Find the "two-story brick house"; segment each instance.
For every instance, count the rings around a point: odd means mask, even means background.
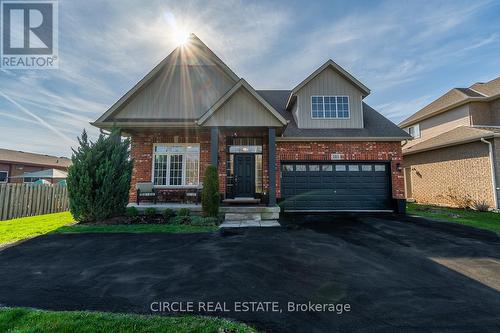
[[[484,201],[492,208],[498,208],[498,180],[500,175],[500,77],[485,83],[477,83],[467,88],[454,88],[400,123],[400,127],[404,129],[415,138],[403,146],[406,196],[419,202],[441,205],[456,205],[457,200],[462,201],[469,199],[478,202]]]
[[[139,182],[151,182],[158,191],[185,191],[202,185],[204,170],[209,163],[218,167],[221,200],[234,203],[249,198],[256,202],[274,207],[278,201],[283,209],[290,211],[368,211],[393,210],[397,201],[404,201],[404,187],[401,166],[401,141],[411,137],[362,101],[371,91],[332,60],[328,61],[291,90],[257,90],[237,75],[195,36],[191,35],[188,43],[177,48],[93,124],[103,130],[118,126],[132,141],[131,154],[134,160],[130,199],[131,204],[136,200],[135,184]]]

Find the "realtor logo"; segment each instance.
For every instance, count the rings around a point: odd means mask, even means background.
[[[58,5],[57,1],[50,0],[44,1],[19,1],[1,0],[1,25],[2,29],[1,40],[0,68],[5,69],[53,69],[58,68]]]

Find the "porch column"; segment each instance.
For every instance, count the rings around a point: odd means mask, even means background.
[[[211,144],[210,148],[211,164],[217,168],[218,166],[218,128],[216,127],[212,127],[211,130]]]
[[[269,201],[268,206],[275,206],[276,204],[276,151],[275,138],[276,132],[275,128],[269,128],[268,141],[268,168],[269,188],[268,195]]]

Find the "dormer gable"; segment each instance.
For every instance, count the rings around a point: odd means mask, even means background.
[[[370,94],[370,90],[353,76],[332,60],[329,60],[320,67],[295,87],[290,94],[288,99],[286,108],[293,113],[294,118],[299,128],[363,128],[363,117],[362,102],[363,98]]]

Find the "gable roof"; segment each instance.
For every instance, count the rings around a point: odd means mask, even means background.
[[[493,137],[499,133],[500,129],[497,128],[485,127],[461,126],[424,141],[416,144],[408,148],[403,147],[403,154],[407,155],[427,151],[446,147],[468,143],[479,140],[482,138],[489,138]]]
[[[204,114],[198,119],[197,124],[202,125],[220,109],[222,105],[228,101],[241,87],[246,90],[262,104],[266,110],[267,110],[284,125],[288,124],[287,123],[286,119],[270,104],[257,93],[244,79],[241,79],[225,94]]]
[[[401,122],[400,121],[399,127],[406,127],[437,114],[465,104],[471,102],[475,102],[488,101],[497,97],[500,95],[500,77],[485,83],[477,83],[467,88],[453,88],[443,95]]]
[[[101,116],[96,121],[90,124],[100,127],[99,125],[109,120],[112,115],[118,111],[125,105],[157,76],[170,62],[181,58],[182,53],[186,51],[188,47],[191,48],[197,48],[206,54],[217,65],[235,82],[239,80],[239,78],[215,53],[209,48],[194,34],[190,34],[188,41],[185,46],[180,46],[175,49],[156,66],[131,89],[124,95]]]
[[[384,141],[397,141],[408,140],[412,138],[411,136],[371,107],[363,102],[363,106],[364,128],[352,128],[304,129],[298,128],[292,113],[286,110],[286,102],[291,92],[290,90],[258,90],[257,92],[273,106],[288,122],[288,124],[281,137],[277,137],[277,140],[305,140],[309,139],[318,140],[330,140],[359,141],[363,140]]]
[[[328,68],[332,68],[336,72],[346,79],[356,87],[362,92],[364,97],[370,94],[370,89],[363,84],[348,72],[339,65],[333,61],[334,60],[329,59],[321,66],[311,74],[307,77],[294,88],[292,90],[289,96],[288,100],[286,104],[287,110],[293,102],[293,96],[308,83],[315,78],[315,77]]]
[[[59,157],[47,155],[5,149],[0,149],[0,162],[6,162],[20,164],[33,165],[48,166],[62,168],[67,168],[72,164],[71,159],[64,157]]]
[[[476,83],[469,88],[484,95],[489,97],[500,94],[500,77],[497,78],[485,83]]]

